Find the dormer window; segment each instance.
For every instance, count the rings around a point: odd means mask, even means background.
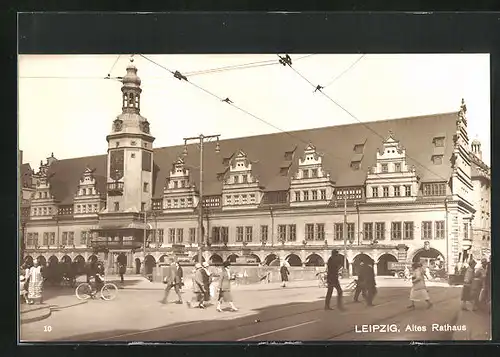
[[[433,140],[434,146],[437,147],[444,147],[444,139],[446,138],[442,137],[435,137]]]
[[[356,144],[354,147],[353,152],[354,150],[355,154],[362,154],[364,149],[364,144]]]
[[[443,160],[443,155],[435,155],[433,156],[432,157],[432,161],[434,165],[441,165]]]
[[[176,189],[178,188],[178,182],[177,181],[173,181],[173,188]]]
[[[318,169],[312,169],[311,172],[311,177],[313,178],[317,178],[318,176]]]
[[[359,170],[360,168],[360,162],[358,161],[353,161],[355,162],[351,162],[350,167],[354,170]]]
[[[243,175],[242,177],[242,181],[243,183],[247,183],[248,181],[248,176],[247,175]]]
[[[284,158],[286,159],[284,160],[291,161],[293,158],[293,152],[291,151],[287,151],[289,152],[285,152]]]
[[[234,176],[233,178],[233,182],[236,184],[239,183],[239,176]]]
[[[397,172],[401,172],[401,163],[395,163],[394,166],[394,171]]]
[[[383,164],[382,163],[381,168],[382,173],[387,173],[388,171],[388,164]]]
[[[224,166],[225,164],[225,166],[229,165],[230,159],[231,158],[224,158],[222,162]]]
[[[303,170],[302,172],[304,180],[305,179],[309,178],[309,170]]]

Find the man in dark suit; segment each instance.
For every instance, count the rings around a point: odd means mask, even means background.
[[[164,283],[166,284],[165,290],[164,297],[160,302],[164,304],[168,303],[168,294],[173,287],[178,297],[177,304],[182,304],[182,298],[180,293],[180,289],[182,282],[182,269],[178,263],[176,259],[174,259],[169,268],[169,271],[167,275],[164,279]]]
[[[342,303],[342,290],[340,285],[338,273],[343,264],[343,258],[339,255],[337,250],[332,250],[332,254],[327,263],[327,281],[328,287],[326,296],[325,301],[325,310],[331,310],[330,303],[333,291],[333,288],[335,288],[337,292],[337,306],[339,310],[344,311],[345,309]]]
[[[376,294],[376,286],[374,270],[372,265],[364,263],[362,263],[360,268],[360,272],[358,278],[358,282],[356,292],[360,290],[368,306],[373,306],[373,299]],[[355,301],[358,299],[355,295]]]

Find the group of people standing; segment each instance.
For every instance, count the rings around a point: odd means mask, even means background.
[[[484,309],[489,305],[491,298],[491,263],[486,258],[482,258],[479,268],[476,268],[477,263],[473,258],[468,262],[468,266],[465,271],[464,278],[464,285],[463,285],[461,298],[462,310],[468,310],[467,303],[471,303],[473,312],[482,308]]]
[[[40,263],[38,259],[33,262],[25,262],[21,268],[20,283],[20,294],[23,299],[23,301],[29,304],[35,304],[33,303],[43,304],[43,268]]]
[[[191,300],[185,302],[189,308],[194,307],[204,309],[209,305],[211,300],[216,294],[214,287],[215,279],[218,278],[217,297],[217,305],[216,310],[222,313],[222,302],[228,302],[232,311],[238,311],[233,302],[231,291],[231,281],[235,279],[230,272],[230,262],[224,262],[221,274],[215,275],[209,270],[209,265],[206,261],[202,264],[196,263],[193,270],[192,287],[193,295]],[[183,300],[181,294],[181,289],[183,285],[183,271],[175,257],[169,268],[169,272],[163,281],[166,285],[163,299],[159,302],[165,304],[168,302],[168,296],[171,289],[174,288],[178,298],[175,303],[182,304]]]

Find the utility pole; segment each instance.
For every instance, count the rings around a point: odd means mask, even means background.
[[[216,149],[215,148],[216,153],[220,153],[219,140],[220,134],[206,136],[202,134],[196,137],[192,137],[184,138],[184,156],[187,156],[187,142],[197,140],[200,146],[200,160],[199,169],[200,167],[199,187],[198,220],[199,218],[198,237],[198,261],[201,265],[202,261],[202,255],[203,233],[203,159],[204,161],[203,152],[204,144],[205,140],[215,139],[217,140]]]
[[[347,259],[347,192],[344,192],[344,218],[343,225],[344,245],[344,276],[348,276]]]

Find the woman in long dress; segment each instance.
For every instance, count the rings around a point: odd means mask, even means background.
[[[216,310],[219,312],[222,312],[221,305],[222,301],[228,302],[231,307],[231,311],[238,311],[234,304],[232,299],[231,288],[231,280],[233,280],[229,269],[229,265],[230,265],[229,261],[223,262],[223,269],[220,277],[218,289],[219,293],[218,301]]]
[[[425,282],[424,273],[422,268],[422,264],[418,263],[413,263],[412,268],[412,287],[410,293],[410,298],[411,304],[407,307],[410,309],[415,309],[415,302],[424,300],[427,304],[427,308],[430,308],[432,306]]]
[[[34,261],[34,266],[29,269],[28,278],[29,278],[28,291],[28,296],[29,304],[34,304],[35,301],[38,301],[39,304],[41,304],[43,300],[42,294],[43,292],[43,281],[42,268],[38,260]]]

